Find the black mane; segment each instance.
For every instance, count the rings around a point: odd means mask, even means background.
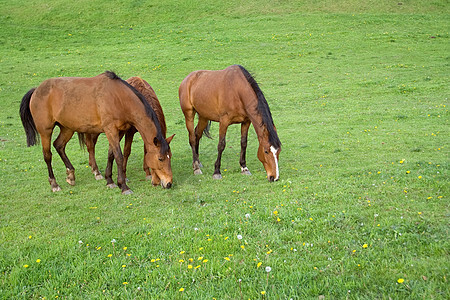
[[[256,81],[250,73],[242,65],[238,65],[244,75],[254,91],[256,95],[258,100],[258,104],[257,109],[260,114],[261,114],[262,118],[262,122],[266,127],[268,131],[269,135],[269,143],[277,149],[281,148],[281,142],[279,138],[275,129],[272,117],[268,104],[263,93],[259,87]]]
[[[160,123],[155,112],[145,98],[137,89],[132,86],[127,82],[119,77],[118,75],[111,71],[105,71],[104,74],[109,78],[113,80],[119,80],[125,85],[132,90],[142,103],[144,105],[147,116],[152,120],[155,125],[157,132],[156,138],[161,146],[160,150],[161,154],[167,153],[169,149],[169,146],[166,140],[164,139]]]

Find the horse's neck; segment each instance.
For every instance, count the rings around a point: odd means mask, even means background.
[[[249,115],[251,114],[248,115],[250,120],[251,121],[257,135],[257,137],[260,144],[263,140],[268,138],[268,132],[265,124],[263,124],[263,119],[260,113],[256,110],[256,113]]]

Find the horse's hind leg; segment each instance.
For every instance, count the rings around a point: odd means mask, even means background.
[[[60,127],[60,133],[57,138],[54,142],[53,145],[63,161],[66,167],[67,178],[66,179],[67,183],[71,185],[75,185],[75,170],[73,166],[69,160],[65,152],[65,148],[67,143],[72,137],[74,133],[75,132],[64,127]]]
[[[203,173],[200,169],[200,164],[198,150],[198,141],[196,136],[196,132],[194,129],[194,122],[195,112],[192,108],[188,110],[183,110],[183,112],[185,116],[186,127],[188,131],[189,135],[189,143],[191,147],[193,156],[193,165],[194,175],[199,175]]]
[[[47,165],[49,177],[49,182],[51,186],[53,192],[56,192],[61,190],[60,186],[57,184],[52,168],[51,161],[52,163],[51,142],[51,138],[52,130],[47,130],[44,134],[40,132],[42,146],[44,159]]]
[[[86,138],[85,141],[88,153],[89,153],[89,164],[91,167],[92,172],[94,175],[96,180],[100,180],[103,179],[103,178],[96,162],[95,155],[95,146],[97,142],[99,135],[100,134],[85,134]]]
[[[251,175],[250,171],[249,170],[246,165],[246,158],[247,140],[249,127],[251,123],[250,121],[246,121],[241,124],[241,151],[240,158],[241,174],[247,175]]]
[[[199,169],[203,167],[200,161],[199,160],[199,146],[200,140],[202,136],[204,131],[208,124],[208,119],[202,118],[204,117],[199,116],[199,118],[197,126],[195,128],[195,136],[196,140],[195,145],[195,149],[197,156]]]

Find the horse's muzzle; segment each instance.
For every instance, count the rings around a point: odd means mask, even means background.
[[[172,184],[173,183],[169,182],[164,186],[163,184],[163,188],[168,189],[172,187]]]

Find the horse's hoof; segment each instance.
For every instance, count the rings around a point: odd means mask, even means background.
[[[52,192],[56,192],[61,191],[61,189],[59,185],[55,187],[52,187]]]
[[[222,175],[219,173],[217,174],[215,174],[213,175],[213,179],[218,180],[222,179]]]
[[[194,169],[194,175],[199,175],[203,174],[201,170],[200,169],[196,169],[195,171]]]
[[[252,175],[250,171],[246,168],[242,170],[241,173],[241,174],[246,175]]]
[[[153,176],[150,175],[146,176],[146,180],[149,181],[153,180],[152,179],[152,177]]]
[[[101,180],[105,178],[100,174],[97,174],[96,176],[95,174],[95,179],[97,180]]]
[[[66,181],[69,185],[74,186],[75,184],[75,180],[72,180],[67,178]]]
[[[128,195],[133,193],[134,192],[130,189],[126,189],[128,190],[122,191],[123,196],[124,195]]]
[[[117,185],[115,183],[114,183],[107,184],[107,187],[113,189],[113,188],[117,188]]]

